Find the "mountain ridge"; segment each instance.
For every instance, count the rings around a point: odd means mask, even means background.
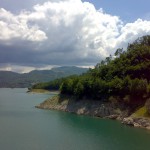
[[[0,88],[13,88],[17,87],[18,88],[22,88],[29,87],[36,83],[41,82],[46,82],[51,81],[55,79],[64,77],[72,75],[78,75],[83,73],[87,71],[89,69],[85,68],[82,68],[74,66],[63,66],[61,67],[53,68],[49,70],[35,70],[31,71],[28,73],[19,73],[11,71],[0,71]]]

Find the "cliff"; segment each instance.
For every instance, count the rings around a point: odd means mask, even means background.
[[[36,108],[45,109],[51,109],[68,112],[73,113],[80,115],[87,115],[96,117],[114,119],[119,120],[123,123],[131,126],[143,128],[150,129],[150,119],[147,117],[143,117],[132,115],[132,111],[127,107],[123,105],[116,103],[108,102],[104,102],[88,100],[76,100],[72,97],[66,96],[58,96],[58,95],[46,100],[37,106],[36,107]]]

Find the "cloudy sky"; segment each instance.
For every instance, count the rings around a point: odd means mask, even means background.
[[[0,0],[0,70],[9,70],[19,72],[27,72],[34,69],[48,69],[54,66],[74,65],[79,66],[93,66],[102,59],[115,52],[117,48],[126,48],[127,45],[136,39],[141,36],[150,34],[150,9],[148,8],[150,5],[150,0],[112,0],[114,1],[106,0],[24,0],[26,1],[18,0]]]

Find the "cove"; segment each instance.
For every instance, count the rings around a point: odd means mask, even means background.
[[[0,91],[0,149],[3,150],[148,150],[150,147],[150,131],[142,129],[134,128],[123,125],[119,122],[111,120],[96,118],[85,116],[80,116],[73,114],[51,110],[43,110],[37,109],[33,107],[49,97],[54,96],[51,94],[32,94],[26,93],[27,89],[8,89],[2,88]]]

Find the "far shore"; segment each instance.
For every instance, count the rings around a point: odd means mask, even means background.
[[[59,91],[52,90],[38,89],[33,89],[26,91],[29,93],[35,93],[48,94],[59,94]]]

